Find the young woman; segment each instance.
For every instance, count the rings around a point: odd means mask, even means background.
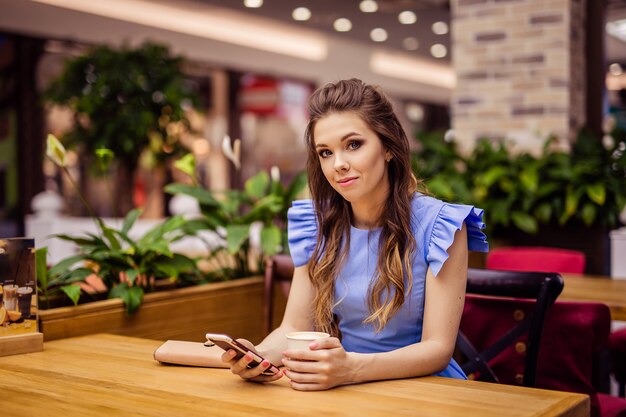
[[[418,182],[411,172],[409,142],[387,98],[379,89],[354,78],[326,85],[315,92],[309,100],[310,120],[305,134],[308,147],[308,176],[312,200],[294,202],[288,214],[290,252],[296,267],[285,314],[281,325],[254,348],[272,363],[284,366],[282,373],[274,376],[260,375],[271,363],[248,369],[249,356],[235,361],[233,350],[221,356],[234,373],[247,380],[267,382],[286,376],[296,390],[324,390],[340,385],[375,380],[432,375],[466,378],[459,366],[451,359],[464,303],[468,249],[486,251],[488,247],[483,232],[482,211],[471,206],[448,204],[418,192]],[[307,330],[326,331],[334,337],[311,342],[310,350],[286,350],[286,333]]]

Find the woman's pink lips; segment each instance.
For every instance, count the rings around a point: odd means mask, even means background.
[[[339,185],[339,186],[344,187],[350,186],[351,185],[356,181],[357,177],[352,177],[348,178],[337,181]]]

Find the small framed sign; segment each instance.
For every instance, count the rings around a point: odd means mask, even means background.
[[[0,356],[9,354],[29,352],[39,350],[43,339],[38,330],[38,303],[35,264],[35,251],[34,238],[8,238],[0,240]]]

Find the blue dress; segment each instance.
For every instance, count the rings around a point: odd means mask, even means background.
[[[447,250],[453,242],[455,232],[461,229],[463,222],[467,224],[468,250],[487,252],[489,248],[482,230],[485,226],[482,220],[483,211],[467,205],[449,204],[416,192],[412,200],[412,216],[411,227],[417,246],[412,265],[413,283],[410,294],[401,308],[386,325],[383,330],[377,333],[373,325],[362,323],[369,316],[367,296],[369,285],[377,266],[378,256],[378,245],[381,229],[365,230],[350,227],[350,246],[347,259],[335,283],[334,313],[338,318],[344,349],[349,352],[374,353],[389,351],[419,342],[422,334],[426,272],[429,266],[436,277],[448,257]],[[305,265],[312,255],[317,239],[317,223],[311,199],[295,201],[288,212],[288,237],[291,256],[296,266]],[[435,375],[465,379],[465,375],[456,362],[452,360],[445,370]]]

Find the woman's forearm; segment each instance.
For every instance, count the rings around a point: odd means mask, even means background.
[[[408,378],[429,375],[442,371],[449,364],[452,354],[450,348],[442,343],[435,341],[425,341],[388,352],[368,354],[349,353],[352,359],[354,371],[352,383],[357,383],[378,380]]]

